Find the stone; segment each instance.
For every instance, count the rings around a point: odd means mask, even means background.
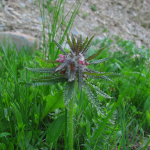
[[[2,44],[5,44],[3,45],[8,44],[12,49],[15,45],[18,52],[22,50],[31,50],[29,51],[37,50],[39,48],[39,44],[38,40],[34,37],[21,33],[17,32],[0,32],[0,44],[4,43]]]

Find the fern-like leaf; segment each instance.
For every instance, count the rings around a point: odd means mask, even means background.
[[[63,90],[64,94],[64,102],[66,106],[69,102],[71,98],[72,99],[74,95],[75,89],[75,81],[71,81],[73,82],[67,82],[64,88],[64,92]]]
[[[97,60],[90,63],[89,65],[92,64],[97,64],[105,62],[109,57],[106,58]]]
[[[66,60],[66,61],[57,67],[55,71],[56,72],[61,70],[65,67],[70,63],[70,60]]]
[[[70,40],[68,33],[67,35],[67,41],[69,45],[70,49],[72,49],[72,44]]]
[[[55,69],[56,68],[27,68],[26,66],[27,69],[33,72],[44,73],[54,73]]]
[[[84,82],[84,87],[86,91],[87,96],[88,98],[95,107],[97,108],[99,101],[98,103],[97,95],[95,96],[91,89],[87,83],[88,82]]]
[[[65,54],[67,54],[64,49],[63,49],[59,43],[58,43],[53,39],[54,42],[61,51]]]
[[[97,94],[98,94],[105,98],[113,98],[111,97],[105,93],[96,86],[89,83],[88,84],[90,87],[95,89]]]
[[[99,78],[107,80],[113,82],[113,80],[112,80],[106,76],[104,75],[97,76],[87,75],[88,78],[96,79],[100,79]]]
[[[97,53],[96,53],[87,58],[86,61],[88,61],[97,57],[105,48],[100,49]]]
[[[88,36],[85,41],[82,45],[81,49],[83,52],[85,45],[86,45],[88,41]]]
[[[91,38],[88,42],[82,53],[85,54],[89,48],[91,42],[95,35],[91,37]]]
[[[82,86],[83,82],[83,75],[82,68],[83,67],[79,66],[79,78],[78,76],[79,82],[78,80],[79,84],[79,90],[81,91]]]
[[[76,55],[79,55],[81,42],[79,38],[78,37],[77,46],[77,50]]]

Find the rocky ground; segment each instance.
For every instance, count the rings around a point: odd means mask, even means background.
[[[144,44],[148,49],[150,46],[150,0],[83,0],[83,1],[77,15],[73,26],[72,27],[71,32],[77,36],[80,34],[84,37],[88,36],[90,37],[94,34],[96,34],[96,38],[102,39],[107,36],[118,35],[126,40],[131,40],[136,43],[139,48]],[[42,41],[43,36],[43,32],[42,19],[39,7],[39,1],[35,0],[0,0],[0,32],[8,31],[19,32],[27,34],[33,36]],[[69,10],[75,1],[76,0],[66,0],[64,11],[65,15]],[[48,39],[48,23],[45,27],[46,39]],[[65,20],[66,25],[71,15],[70,12],[68,16]],[[50,4],[45,0],[44,0],[45,5]],[[53,0],[52,3],[53,4],[56,2]],[[80,1],[78,0],[75,2],[77,3]],[[47,16],[50,17],[48,14],[47,12]]]

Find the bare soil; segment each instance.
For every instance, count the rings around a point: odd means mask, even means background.
[[[140,49],[143,44],[148,48],[150,47],[150,0],[83,0],[81,6],[77,15],[71,31],[77,35],[77,37],[80,33],[83,37],[89,36],[90,38],[93,34],[97,34],[95,38],[103,39],[107,36],[117,35],[121,37],[126,40],[130,40],[134,42]],[[5,31],[12,31],[24,33],[35,37],[42,41],[43,35],[43,30],[41,14],[37,0],[0,0],[0,32]],[[64,11],[65,15],[67,13],[75,1],[76,0],[66,0]],[[46,39],[48,39],[48,25],[45,26]],[[67,24],[71,15],[70,12],[68,16],[65,21]],[[45,0],[45,5],[48,2]],[[54,0],[52,3],[56,2]],[[75,2],[78,3],[78,0]],[[92,11],[91,6],[93,9]],[[48,12],[47,15],[48,17]]]

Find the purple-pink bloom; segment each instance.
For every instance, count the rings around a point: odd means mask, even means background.
[[[66,59],[58,59],[60,58],[56,59],[56,61],[63,63],[65,60]]]
[[[58,56],[61,58],[65,58],[65,55],[59,54]]]

